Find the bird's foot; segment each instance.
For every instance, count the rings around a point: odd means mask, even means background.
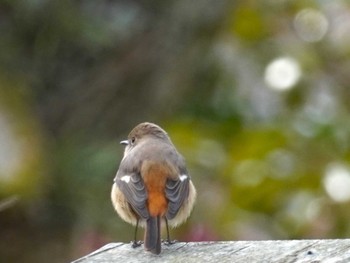
[[[143,243],[143,241],[139,241],[133,240],[135,241],[131,241],[132,247],[132,248],[136,248],[142,245]]]
[[[165,245],[169,246],[174,244],[179,241],[175,240],[166,239],[161,241],[163,242],[162,243]]]

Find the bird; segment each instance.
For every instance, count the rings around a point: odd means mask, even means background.
[[[143,241],[136,241],[138,226],[144,227],[145,231],[143,244],[145,250],[155,254],[161,254],[161,229],[165,222],[167,233],[167,238],[165,244],[170,245],[175,242],[170,239],[169,226],[176,227],[185,222],[190,215],[196,199],[196,190],[186,167],[185,161],[182,155],[178,152],[167,133],[159,126],[153,123],[147,122],[139,124],[131,130],[126,140],[119,142],[125,146],[124,154],[113,182],[111,194],[112,203],[118,215],[125,221],[135,226],[134,239],[132,245],[133,248],[140,246]]]

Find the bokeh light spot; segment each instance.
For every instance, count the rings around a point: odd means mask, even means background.
[[[319,11],[312,9],[307,8],[300,11],[295,17],[294,22],[294,26],[297,33],[300,38],[307,42],[316,42],[321,40],[325,35],[328,29],[329,24],[327,18]]]
[[[325,189],[328,194],[334,201],[339,202],[345,202],[350,200],[350,172],[349,168],[341,164],[330,164],[326,169],[324,178],[323,182]]]
[[[243,186],[247,186],[254,187],[260,184],[263,180],[267,173],[267,169],[265,164],[262,161],[250,159],[249,160],[245,160],[239,163],[236,167],[233,174],[234,182],[236,184]]]
[[[301,71],[298,63],[295,59],[287,57],[282,57],[276,59],[270,63],[267,67],[265,71],[265,81],[269,87],[275,90],[287,90],[293,87],[298,81],[301,75]]]

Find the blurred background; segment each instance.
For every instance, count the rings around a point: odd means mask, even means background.
[[[20,1],[3,0],[0,5],[0,258],[6,262],[66,262],[82,256],[110,242],[129,242],[133,237],[133,227],[122,221],[113,210],[110,199],[111,185],[123,153],[123,148],[119,143],[137,123],[145,121],[155,122],[165,129],[187,161],[188,167],[198,191],[198,200],[189,222],[172,232],[174,238],[185,241],[326,238],[344,238],[350,236],[350,117],[350,3],[344,0],[324,1],[278,0],[256,1],[162,0],[146,1],[94,1],[42,0]]]

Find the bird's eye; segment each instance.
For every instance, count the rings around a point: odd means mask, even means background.
[[[133,136],[131,139],[131,144],[134,144],[136,140],[135,136],[134,138]]]

